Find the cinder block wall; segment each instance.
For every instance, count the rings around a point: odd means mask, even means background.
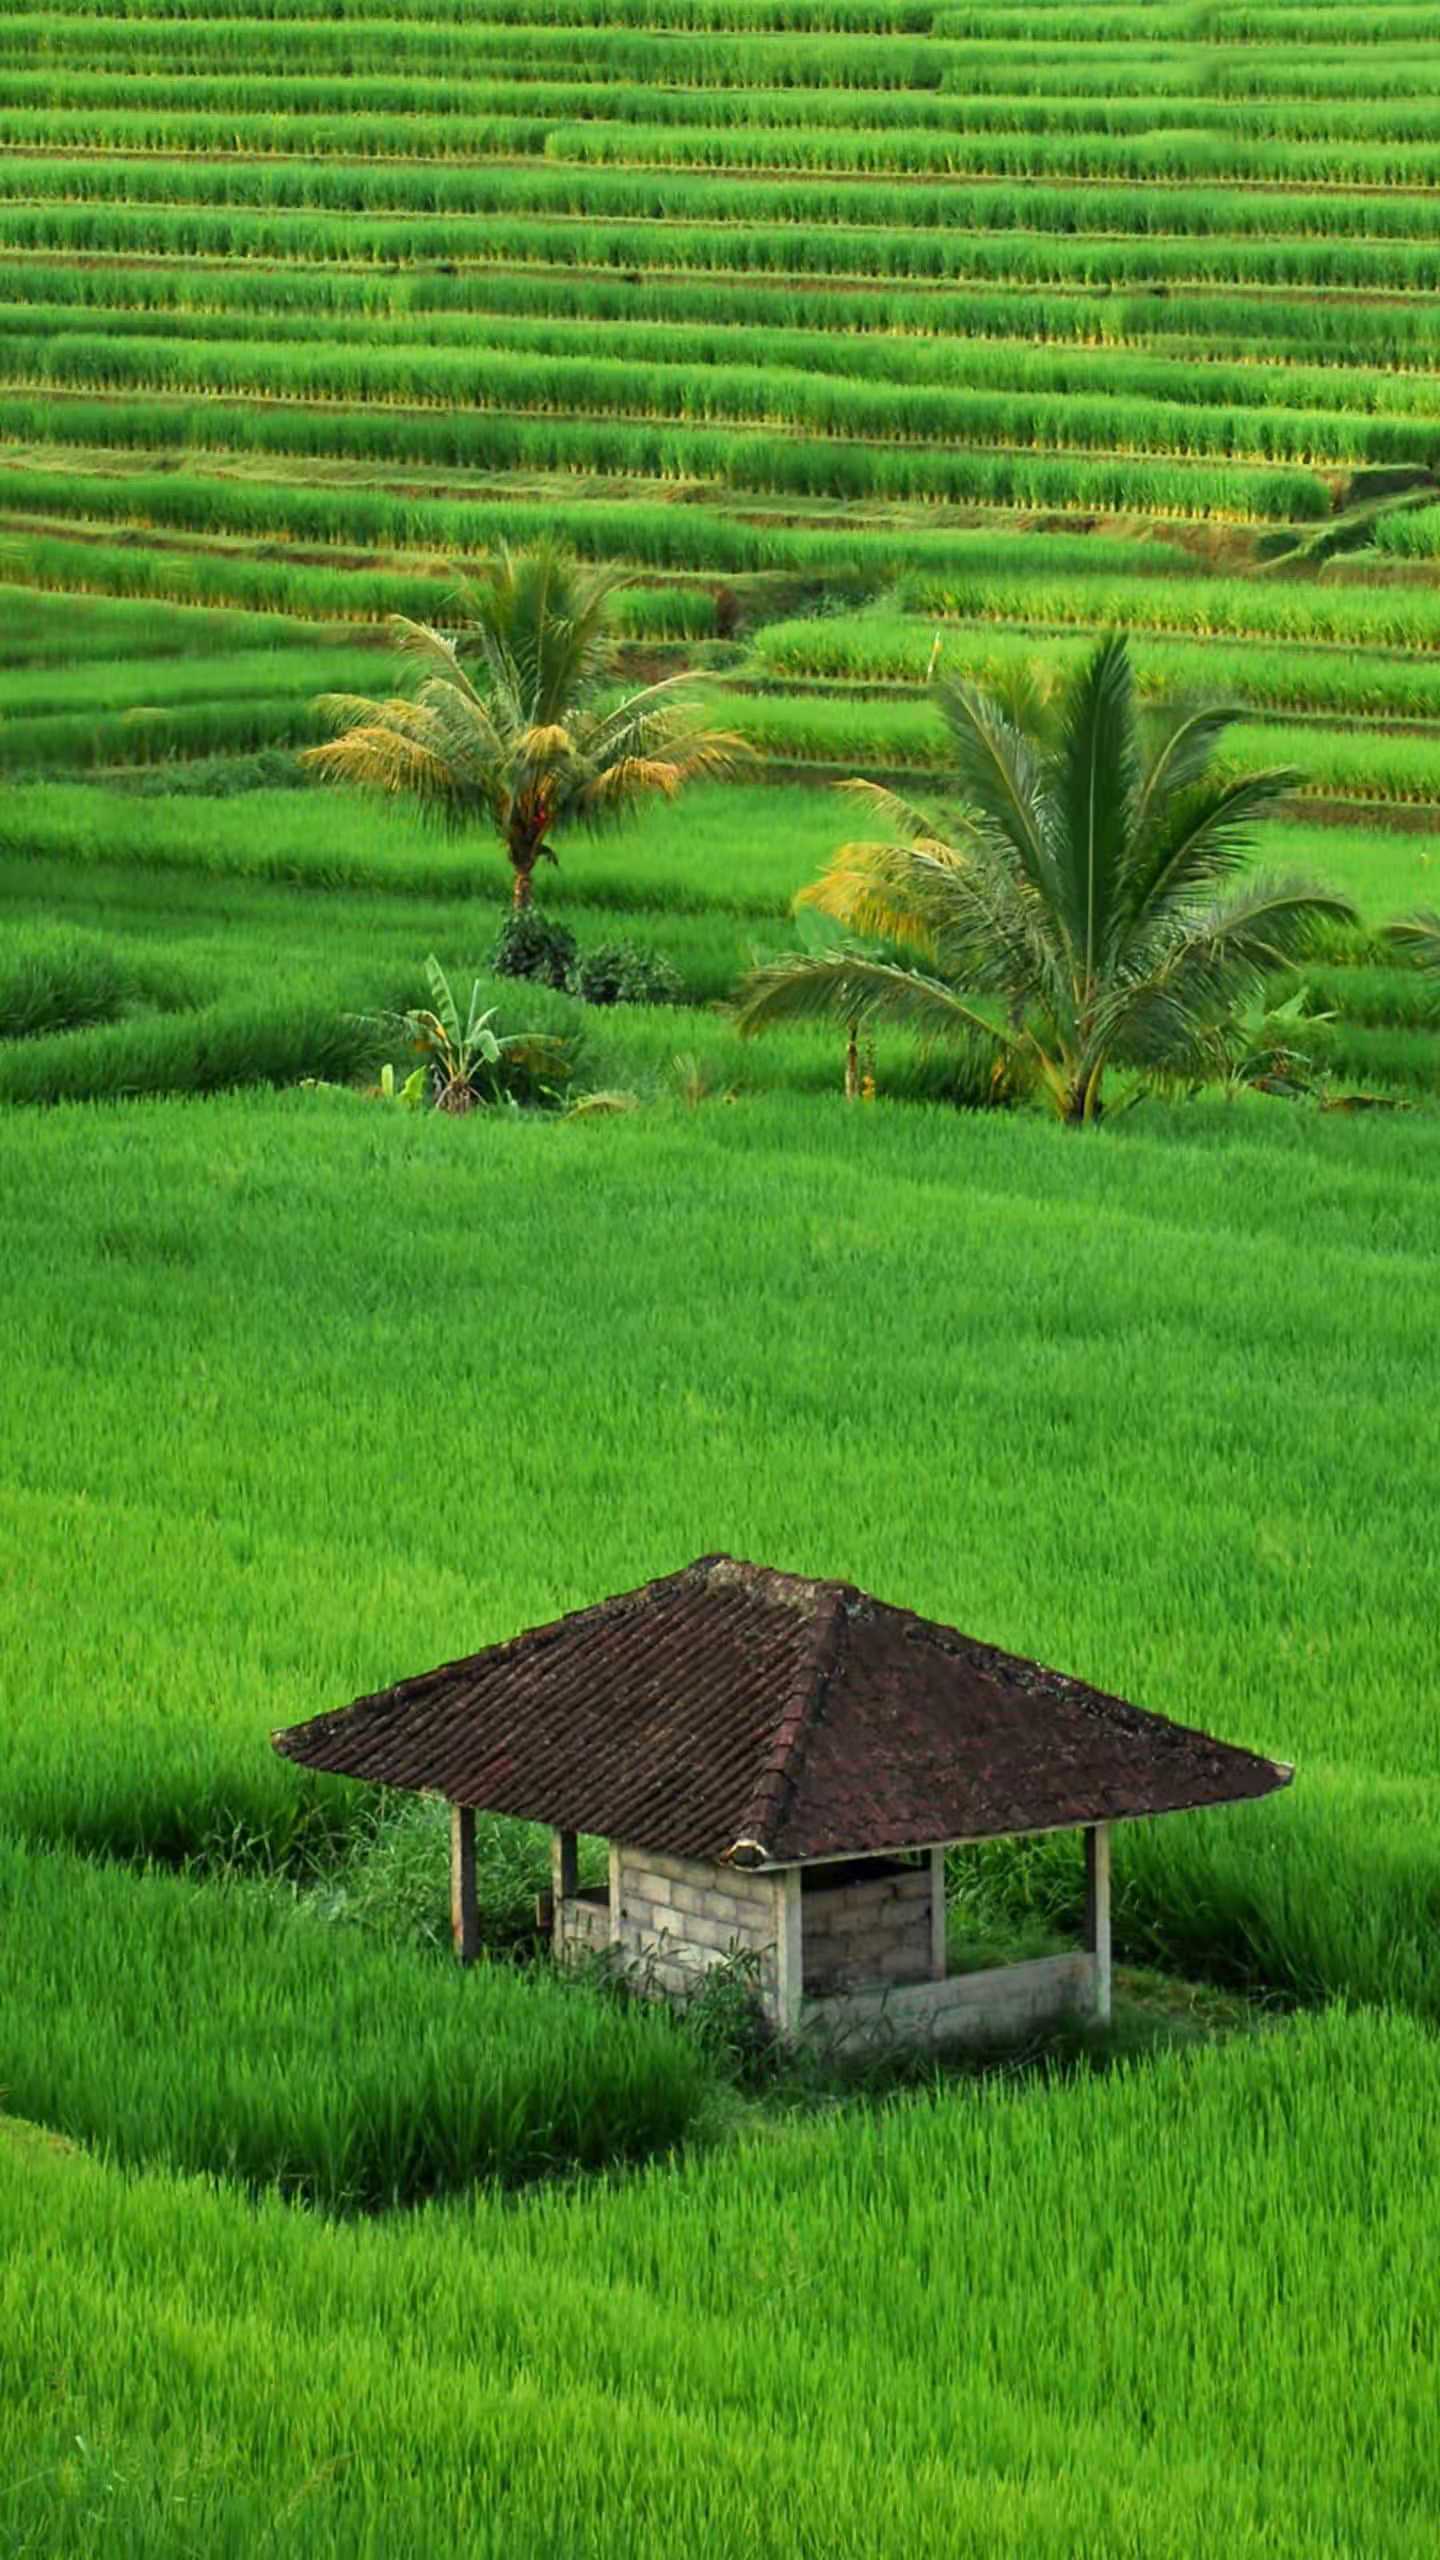
[[[590,1893],[556,1900],[554,1920],[554,1952],[559,1959],[576,1958],[604,1948],[610,1944],[611,1930],[608,1893]]]
[[[658,1989],[676,1992],[692,1989],[712,1966],[738,1950],[759,1957],[759,1986],[770,2002],[776,1994],[778,1919],[775,1879],[768,1876],[748,1876],[729,1868],[621,1846],[612,1852],[618,1903],[615,1943],[623,1961],[645,1963]]]
[[[802,1898],[803,1987],[807,1996],[867,1985],[914,1983],[931,1978],[931,1880],[928,1864],[917,1868],[888,1863],[862,1867],[816,1868],[806,1873]]]

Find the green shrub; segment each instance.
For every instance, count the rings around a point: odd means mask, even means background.
[[[490,966],[496,975],[532,981],[561,991],[567,987],[577,958],[577,943],[572,930],[533,907],[508,910],[490,953]]]
[[[594,946],[575,961],[568,980],[572,991],[590,1005],[637,1004],[655,1005],[679,1002],[683,985],[677,969],[664,955],[624,938]]]

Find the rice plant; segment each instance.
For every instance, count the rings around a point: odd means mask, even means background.
[[[484,2178],[512,2185],[569,2166],[597,2167],[675,2145],[693,2126],[708,2093],[700,2051],[657,2014],[492,1961],[471,1969],[405,1955],[358,1931],[329,1926],[304,1904],[257,1884],[145,1877],[0,1840],[0,1909],[35,1948],[27,1993],[6,2003],[0,2030],[7,2103],[125,2163],[168,2162],[346,2211],[410,2203]],[[443,1847],[435,1878],[437,1900],[445,1895]]]

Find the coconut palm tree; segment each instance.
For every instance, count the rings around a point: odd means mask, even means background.
[[[1037,1076],[1056,1114],[1074,1124],[1100,1118],[1107,1072],[1122,1065],[1177,1079],[1216,1074],[1216,1034],[1271,970],[1304,948],[1321,922],[1352,920],[1349,904],[1312,880],[1257,877],[1250,869],[1253,825],[1299,778],[1285,769],[1216,777],[1212,751],[1233,711],[1203,708],[1177,718],[1151,747],[1142,733],[1126,639],[1108,637],[1069,682],[1055,716],[1023,726],[992,692],[951,678],[935,688],[952,738],[963,813],[948,835],[895,795],[865,782],[841,786],[865,799],[890,830],[881,840],[848,843],[802,899],[859,936],[913,948],[919,966],[847,943],[757,967],[741,985],[737,1017],[747,1034],[796,1019],[827,1018],[853,1031],[882,1017],[932,1036],[979,1031]]]
[[[377,701],[350,695],[324,695],[317,705],[338,733],[301,759],[322,778],[407,795],[452,826],[485,822],[500,836],[513,869],[513,906],[531,905],[535,865],[556,858],[551,838],[569,826],[596,830],[620,820],[651,794],[672,799],[689,779],[730,775],[748,759],[742,740],[688,717],[681,691],[693,678],[672,677],[617,700],[608,699],[612,656],[610,602],[617,580],[582,570],[564,550],[545,542],[524,554],[502,551],[464,600],[468,621],[457,639],[401,616],[390,618],[398,649],[420,675],[415,692]]]

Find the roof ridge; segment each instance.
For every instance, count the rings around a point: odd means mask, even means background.
[[[778,1825],[819,1704],[840,1651],[850,1604],[862,1597],[856,1586],[835,1580],[814,1586],[825,1596],[796,1681],[776,1726],[734,1843],[724,1854],[725,1860],[747,1865],[772,1858],[771,1835]]]

